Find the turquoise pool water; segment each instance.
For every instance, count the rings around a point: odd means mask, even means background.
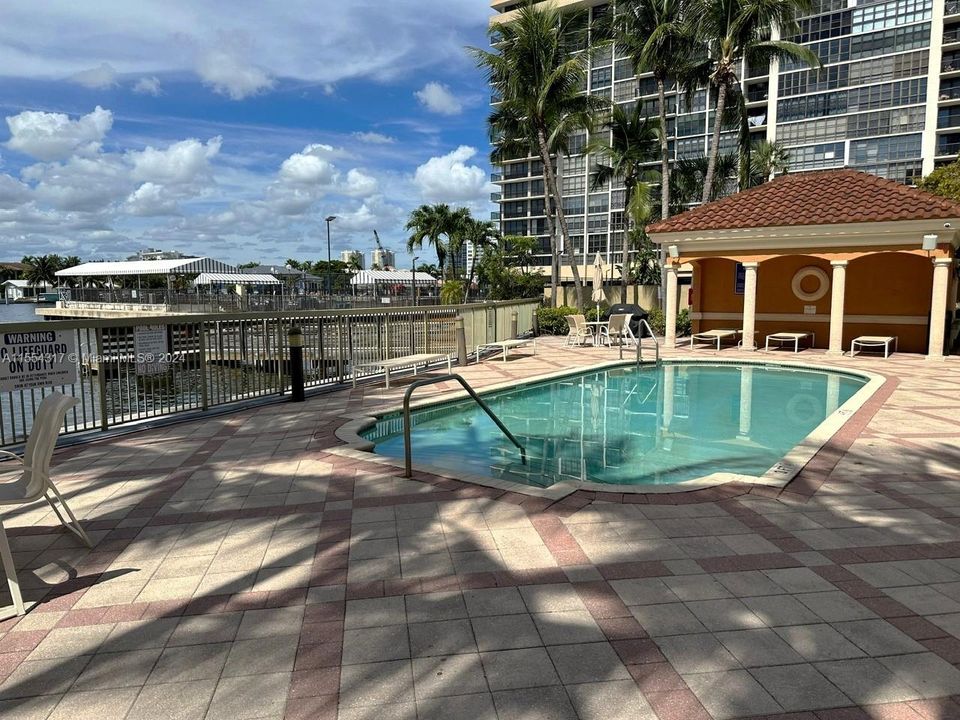
[[[474,402],[468,400],[426,408],[413,412],[412,450],[414,463],[543,486],[564,480],[617,484],[677,483],[721,471],[761,476],[867,382],[863,378],[839,373],[788,369],[768,366],[689,364],[664,364],[660,366],[621,367],[587,373],[484,395],[486,402],[526,448],[529,462],[523,466],[518,451]],[[375,453],[403,459],[402,422],[398,414],[384,416],[361,435],[375,443]]]

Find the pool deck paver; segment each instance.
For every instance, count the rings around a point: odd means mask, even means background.
[[[0,623],[0,718],[351,720],[557,719],[715,720],[752,717],[783,720],[960,719],[960,363],[897,354],[887,360],[722,350],[720,357],[862,367],[889,379],[783,491],[744,484],[659,496],[577,491],[559,503],[419,472],[409,481],[396,468],[331,453],[345,416],[395,405],[409,381],[336,390],[298,405],[283,403],[113,437],[58,451],[54,473],[95,543],[92,551],[78,546],[42,505],[13,509],[5,517],[30,614]],[[615,349],[562,347],[562,339],[542,339],[540,353],[458,370],[477,388],[613,360]],[[665,357],[713,357],[714,351],[677,349]],[[455,388],[448,382],[422,390],[434,398]]]

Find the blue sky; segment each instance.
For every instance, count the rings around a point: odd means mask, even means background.
[[[323,217],[334,213],[334,256],[342,249],[371,250],[375,227],[389,248],[405,251],[404,220],[411,209],[426,201],[468,205],[478,217],[487,217],[491,208],[486,120],[489,91],[463,46],[484,45],[489,6],[484,0],[290,1],[282,5],[236,0],[225,13],[222,3],[99,0],[96,4],[49,0],[41,5],[14,0],[0,28],[0,67],[9,73],[0,82],[0,232],[0,260],[50,252],[113,260],[148,246],[208,255],[230,261],[281,262],[288,257],[322,259],[327,254]]]

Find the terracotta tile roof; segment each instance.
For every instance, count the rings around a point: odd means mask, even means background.
[[[894,181],[851,169],[834,170],[788,174],[762,185],[704,205],[649,226],[647,232],[658,233],[747,228],[837,224],[960,217],[960,203],[940,197]]]

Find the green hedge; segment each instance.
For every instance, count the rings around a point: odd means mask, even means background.
[[[579,310],[573,307],[567,306],[562,306],[558,307],[542,307],[537,310],[537,316],[540,334],[545,335],[566,335],[569,327],[565,318],[569,315],[578,314]]]
[[[649,311],[648,322],[656,335],[661,338],[665,335],[666,329],[664,312],[658,308],[654,308]],[[692,326],[688,308],[684,308],[678,312],[676,332],[678,337],[689,336]]]

